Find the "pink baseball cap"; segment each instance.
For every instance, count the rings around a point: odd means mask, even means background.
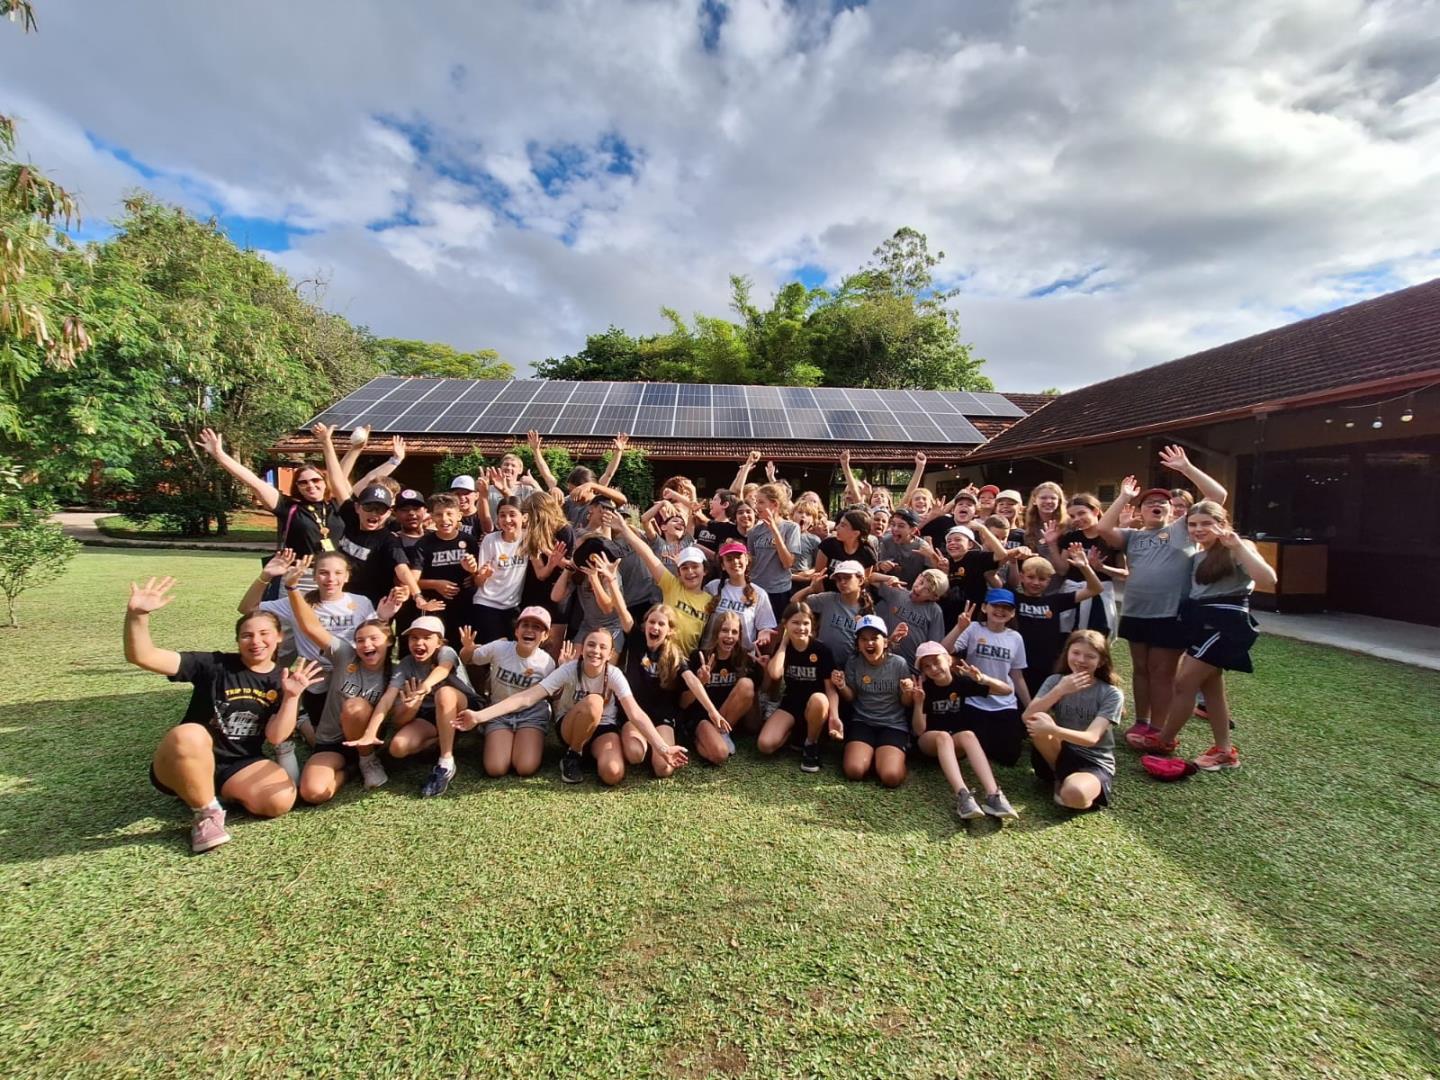
[[[915,653],[916,662],[932,656],[945,656],[949,655],[948,651],[942,643],[933,641],[925,641],[918,646]]]
[[[552,617],[546,608],[537,605],[524,608],[517,617],[516,623],[529,619],[544,626],[547,631],[552,627]]]
[[[719,548],[718,555],[722,558],[732,554],[748,554],[748,549],[746,545],[734,540],[728,540]]]

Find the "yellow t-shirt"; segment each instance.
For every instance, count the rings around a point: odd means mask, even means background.
[[[674,574],[666,572],[660,583],[663,602],[677,612],[676,642],[687,657],[698,647],[706,620],[706,615],[712,596],[702,590],[688,590]]]

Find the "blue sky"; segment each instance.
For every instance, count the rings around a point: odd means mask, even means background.
[[[0,101],[20,118],[21,151],[81,195],[84,239],[102,238],[137,185],[217,221],[239,243],[262,251],[297,278],[323,281],[322,302],[379,333],[497,349],[517,367],[572,350],[612,323],[639,332],[662,328],[660,309],[724,314],[730,273],[749,275],[759,299],[790,280],[832,285],[901,225],[927,233],[965,331],[1002,389],[1084,384],[1440,274],[1440,23],[1424,0],[1184,4],[1176,0],[955,4],[946,0],[756,0],[464,5],[409,10],[358,0],[219,8],[138,0],[127,7],[44,5],[38,35],[0,34]]]

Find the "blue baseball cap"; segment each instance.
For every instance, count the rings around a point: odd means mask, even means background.
[[[986,591],[985,600],[986,605],[1006,605],[1016,607],[1016,596],[1011,590],[1002,588],[993,588]]]

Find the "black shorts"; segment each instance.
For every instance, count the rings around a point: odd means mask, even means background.
[[[1258,638],[1258,629],[1247,605],[1219,602],[1212,604],[1187,602],[1182,609],[1184,625],[1187,637],[1186,654],[1219,669],[1249,673],[1254,671],[1249,651]]]
[[[893,728],[853,720],[845,724],[844,743],[858,742],[874,748],[883,747],[894,747],[903,751],[909,751],[911,738],[908,730]]]
[[[312,757],[317,754],[326,752],[340,754],[344,759],[344,767],[350,771],[358,768],[359,755],[358,748],[346,745],[342,742],[317,742],[311,753]]]
[[[517,608],[498,609],[482,604],[471,604],[466,622],[474,631],[477,644],[484,645],[510,636],[518,612]]]
[[[1075,751],[1069,743],[1062,743],[1055,765],[1051,766],[1038,751],[1032,747],[1031,754],[1032,766],[1038,778],[1053,783],[1053,789],[1056,793],[1065,779],[1074,773],[1087,773],[1097,778],[1101,789],[1090,809],[1096,809],[1109,806],[1113,775]]]
[[[1018,763],[1025,734],[1025,730],[1019,709],[1014,707],[997,710],[984,710],[967,703],[962,712],[962,726],[957,730],[970,730],[974,732],[988,761],[995,765],[1012,766]]]
[[[315,693],[307,690],[301,693],[301,708],[303,712],[310,720],[313,725],[318,725],[322,717],[325,703],[328,696],[328,692]]]
[[[224,784],[232,777],[244,769],[257,762],[270,760],[262,755],[236,758],[217,758],[215,763],[214,778],[215,797],[220,799]],[[178,798],[178,794],[159,780],[152,763],[149,774],[152,785],[163,794]]]
[[[1178,617],[1144,617],[1122,616],[1119,623],[1118,636],[1132,643],[1165,649],[1184,650],[1189,643],[1184,626]]]
[[[795,590],[793,586],[774,592],[765,591],[777,622],[781,620],[783,611],[790,601],[790,597]]]
[[[970,729],[961,713],[951,713],[938,716],[926,716],[926,732],[938,732],[951,735]]]
[[[609,734],[619,734],[621,730],[621,724],[613,722],[603,723],[594,731],[581,750],[582,755],[590,753],[596,740],[602,736]]]

